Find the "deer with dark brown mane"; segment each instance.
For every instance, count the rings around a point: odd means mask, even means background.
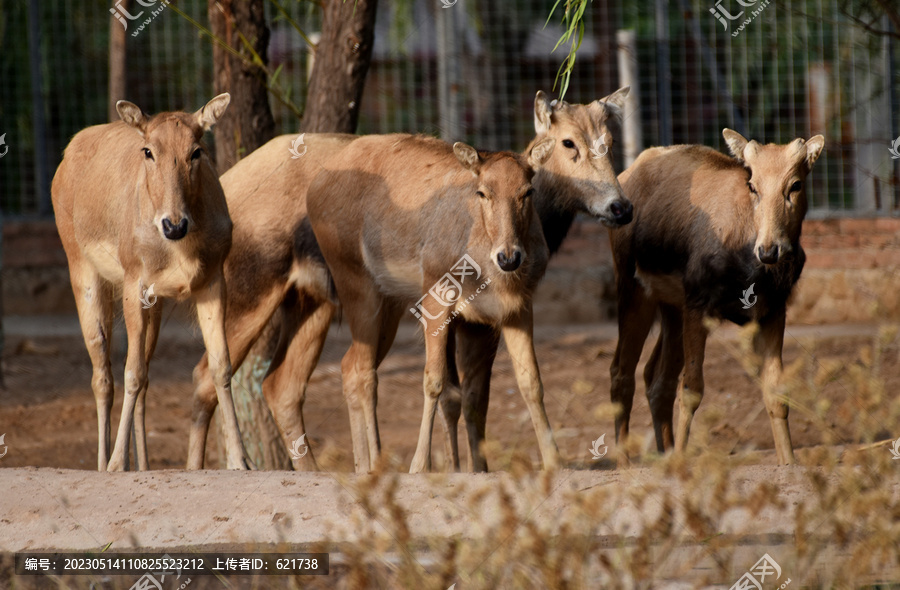
[[[295,136],[277,137],[242,160],[220,178],[235,225],[232,250],[224,266],[229,288],[227,331],[232,360],[237,368],[270,319],[278,313],[280,329],[274,358],[262,389],[287,447],[306,432],[302,412],[308,382],[316,364],[337,304],[329,295],[328,272],[306,216],[306,194],[310,183],[331,158],[346,158],[341,152],[356,136],[325,134],[305,134],[305,151],[300,158],[292,158],[289,151]],[[621,191],[611,159],[610,121],[620,117],[628,87],[604,98],[585,105],[552,101],[542,92],[537,92],[534,105],[535,138],[524,153],[528,154],[535,143],[548,137],[557,140],[557,146],[535,175],[533,198],[551,255],[559,248],[576,216],[580,211],[614,228],[631,221],[633,208]],[[457,347],[449,346],[450,388],[440,397],[442,409],[448,420],[453,467],[460,468],[456,430],[463,406],[470,446],[470,467],[481,472],[488,467],[479,446],[484,437],[491,368],[501,335],[493,326],[467,322],[457,317],[450,326],[449,342],[459,341]],[[204,358],[195,370],[195,399],[188,468],[201,468],[209,422],[217,402]],[[313,446],[303,458],[292,460],[295,470],[316,470]],[[457,388],[462,381],[463,398]]]
[[[677,146],[647,149],[619,178],[626,195],[635,203],[635,223],[610,233],[617,277],[619,339],[611,370],[611,400],[622,407],[615,420],[621,465],[629,461],[623,447],[629,432],[629,420],[635,388],[635,372],[644,343],[659,310],[662,330],[643,373],[659,452],[685,449],[693,416],[704,394],[703,364],[707,334],[706,318],[729,320],[738,324],[759,323],[752,345],[761,362],[762,391],[773,432],[778,462],[786,465],[794,462],[782,376],[782,351],[787,301],[803,269],[805,254],[799,242],[807,205],[805,180],[825,145],[821,134],[805,141],[799,138],[786,145],[762,144],[747,139],[729,128],[722,131],[733,158],[703,146]],[[677,430],[673,428],[673,408],[683,369]]]
[[[136,462],[141,470],[149,469],[144,418],[148,366],[157,342],[162,306],[155,297],[194,300],[218,402],[223,408],[227,468],[247,469],[231,394],[231,366],[225,334],[226,290],[222,266],[231,246],[232,228],[225,197],[201,137],[223,114],[230,100],[229,94],[218,95],[196,113],[168,112],[148,117],[135,104],[120,100],[116,106],[122,121],[88,128],[76,134],[66,149],[52,184],[52,199],[58,229],[67,258],[82,331],[93,367],[92,387],[98,412],[98,470],[127,470],[130,435],[134,426],[136,441]],[[113,453],[110,458],[110,415],[114,391],[110,352],[115,298],[122,296],[128,345],[125,373],[125,398]]]

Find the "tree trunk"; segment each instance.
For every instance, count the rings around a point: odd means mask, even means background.
[[[109,61],[108,112],[109,121],[114,122],[120,119],[116,106],[117,101],[127,99],[126,48],[125,42],[126,38],[126,29],[118,19],[111,14],[110,21]],[[118,5],[127,12],[129,8],[130,0],[121,0]],[[116,10],[116,0],[112,0],[112,10]]]
[[[231,98],[229,108],[214,128],[217,168],[220,175],[232,167],[241,158],[264,144],[274,136],[275,127],[269,104],[264,71],[258,66],[246,63],[219,45],[214,43],[214,93],[230,92]],[[232,393],[243,442],[249,458],[259,469],[291,469],[291,463],[274,420],[262,393],[262,383],[273,353],[272,342],[277,342],[265,332],[232,378]],[[208,11],[212,33],[248,59],[251,55],[241,36],[266,63],[269,33],[264,16],[264,0],[209,0]],[[217,419],[220,466],[223,462],[221,421]]]
[[[231,95],[231,103],[224,116],[214,127],[217,166],[219,174],[224,173],[243,157],[270,140],[275,134],[274,122],[269,105],[264,72],[259,66],[246,63],[215,43],[213,50],[214,70],[214,90],[216,94],[228,91]],[[212,33],[249,60],[252,55],[240,37],[245,39],[257,54],[267,63],[267,50],[270,33],[264,19],[264,0],[208,0],[208,12]]]
[[[308,99],[301,128],[306,132],[338,132],[353,133],[356,129],[360,102],[371,58],[377,0],[327,0],[324,6],[323,31],[317,49],[308,92]],[[291,463],[275,424],[262,395],[262,383],[278,343],[284,318],[281,313],[276,313],[253,347],[232,381],[232,389],[243,442],[251,459],[261,469],[291,469]],[[244,113],[244,109],[232,111],[230,106],[229,113]],[[220,159],[219,167],[220,173],[225,170]],[[214,0],[210,0],[211,11]]]
[[[356,129],[361,98],[372,55],[377,0],[325,0],[323,7],[323,21],[321,39],[317,47],[302,125],[303,132],[336,132],[353,133]]]

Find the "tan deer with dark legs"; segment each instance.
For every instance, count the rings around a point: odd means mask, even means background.
[[[233,469],[247,469],[231,395],[231,367],[225,336],[225,285],[222,266],[231,245],[232,225],[222,190],[201,138],[225,112],[231,96],[223,93],[196,113],[168,112],[149,117],[131,102],[119,101],[116,107],[123,121],[86,128],[72,139],[52,183],[52,199],[59,233],[66,253],[84,339],[93,365],[92,384],[98,411],[98,470],[126,470],[130,437],[134,425],[139,469],[148,469],[144,412],[148,366],[156,344],[160,321],[161,303],[148,296],[150,289],[158,298],[192,299],[195,303],[217,395],[225,421],[227,467]],[[114,449],[110,458],[110,413],[114,392],[109,350],[112,328],[115,297],[122,295],[128,346],[125,374],[125,398]]]
[[[430,469],[432,428],[438,399],[450,379],[447,357],[447,326],[456,318],[499,326],[508,346],[522,395],[529,408],[545,467],[556,467],[560,460],[543,404],[543,390],[533,348],[531,296],[545,269],[548,251],[533,204],[532,169],[540,167],[554,150],[555,139],[536,141],[527,158],[508,152],[480,152],[460,142],[452,147],[438,140],[404,135],[389,135],[358,138],[331,161],[310,186],[307,200],[312,228],[332,274],[354,342],[342,361],[343,388],[350,415],[357,472],[374,468],[380,449],[376,412],[377,369],[392,343],[401,316],[413,307],[425,325],[426,365],[423,384],[425,404],[417,449],[410,468],[413,473]]]
[[[661,312],[661,333],[645,369],[644,376],[659,451],[685,449],[692,419],[705,391],[702,371],[707,333],[703,318],[709,317],[744,324],[755,320],[760,326],[752,345],[762,361],[761,378],[764,400],[772,426],[778,462],[784,465],[795,462],[788,424],[788,409],[781,386],[785,306],[806,260],[799,241],[807,204],[804,182],[825,144],[821,135],[783,145],[760,144],[726,128],[723,133],[734,159],[702,145],[647,149],[619,178],[625,193],[635,204],[635,223],[610,233],[618,284],[619,340],[611,368],[611,398],[623,408],[615,420],[617,442],[625,447],[635,386],[635,370],[657,310]],[[673,429],[673,408],[683,368],[678,427]],[[627,463],[625,452],[620,450],[620,463]]]
[[[551,101],[542,91],[536,94],[534,117],[536,136],[531,145],[552,137],[558,144],[552,155],[536,173],[533,181],[535,192],[534,201],[551,256],[558,250],[578,213],[586,214],[612,229],[630,223],[634,207],[622,192],[612,162],[613,141],[609,126],[612,120],[621,120],[623,105],[630,89],[625,87],[604,98],[585,105]],[[451,337],[456,339],[456,361],[459,377],[458,388],[441,397],[442,409],[448,423],[449,446],[453,468],[459,469],[457,426],[460,412],[464,413],[468,439],[470,470],[487,472],[487,462],[480,445],[485,437],[491,370],[499,342],[499,335],[488,326],[465,322],[458,322]]]

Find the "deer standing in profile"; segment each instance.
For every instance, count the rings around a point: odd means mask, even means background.
[[[326,161],[337,154],[358,136],[343,134],[305,134],[304,151],[299,157],[292,157],[292,145],[298,136],[286,135],[274,138],[237,163],[220,178],[234,225],[232,247],[224,267],[228,290],[227,338],[233,364],[240,367],[249,351],[274,315],[278,315],[275,351],[263,384],[263,393],[287,449],[306,432],[302,410],[309,379],[319,359],[336,306],[329,273],[312,231],[307,215],[306,198],[307,189]],[[204,356],[194,370],[195,394],[187,464],[189,470],[203,467],[210,422],[218,402],[215,386],[209,371],[209,357]],[[295,470],[311,471],[317,468],[311,444],[305,456],[291,459]]]
[[[223,409],[227,464],[229,469],[247,469],[231,393],[231,367],[225,335],[226,290],[222,266],[231,245],[232,226],[223,192],[201,137],[225,112],[231,96],[222,93],[194,114],[167,111],[148,118],[135,104],[120,100],[116,106],[122,121],[86,128],[72,138],[52,183],[52,200],[59,233],[67,258],[82,331],[93,368],[92,386],[98,413],[98,470],[127,470],[130,435],[134,425],[136,441],[136,462],[141,470],[149,469],[144,418],[148,366],[156,345],[162,310],[155,297],[194,300],[219,404]],[[128,344],[124,383],[125,397],[114,449],[110,458],[110,418],[114,389],[110,353],[115,299],[122,296]]]
[[[423,384],[425,403],[417,447],[410,469],[411,474],[430,469],[432,432],[437,400],[450,379],[447,357],[448,326],[456,317],[499,327],[509,349],[520,390],[531,415],[545,467],[556,467],[560,459],[543,404],[543,389],[533,347],[531,295],[546,267],[548,251],[533,204],[532,176],[554,149],[555,139],[537,141],[526,158],[510,152],[480,152],[462,143],[450,145],[435,139],[405,135],[360,137],[344,149],[310,185],[307,198],[309,217],[317,240],[331,273],[354,341],[342,361],[343,388],[350,415],[356,470],[364,472],[375,466],[380,450],[376,411],[378,367],[391,346],[401,317],[412,305],[425,326],[426,363]]]
[[[319,358],[337,302],[330,296],[329,273],[307,219],[306,200],[309,185],[328,160],[338,157],[356,136],[306,133],[302,157],[291,157],[293,135],[277,137],[245,157],[221,177],[234,226],[232,250],[224,266],[229,295],[227,325],[228,345],[236,368],[275,313],[279,314],[281,327],[274,357],[262,389],[287,448],[306,431],[302,413],[308,382]],[[620,189],[612,163],[610,120],[621,119],[623,103],[629,91],[627,87],[586,105],[551,101],[544,92],[537,92],[534,104],[535,138],[524,152],[526,158],[534,144],[549,137],[558,144],[533,178],[535,193],[533,199],[551,255],[559,248],[578,213],[584,213],[613,228],[630,222],[633,208]],[[470,451],[469,466],[479,472],[488,468],[479,443],[484,439],[491,369],[501,334],[491,325],[468,322],[458,316],[450,326],[449,343],[460,343],[449,347],[450,386],[439,399],[448,424],[449,442],[454,467],[459,470],[457,423],[464,406]],[[201,468],[209,423],[217,402],[205,359],[195,368],[195,419],[189,449],[188,468]],[[316,470],[312,444],[306,456],[292,461],[296,470]],[[457,388],[462,383],[462,400]]]
[[[764,401],[769,414],[779,464],[795,462],[788,424],[788,409],[781,383],[786,304],[806,260],[799,241],[807,206],[805,180],[825,145],[821,134],[805,141],[799,138],[786,145],[760,144],[726,128],[722,133],[734,159],[704,146],[687,145],[648,149],[618,178],[625,192],[635,205],[635,223],[610,233],[617,277],[619,341],[611,367],[611,399],[623,407],[615,420],[617,442],[623,445],[627,437],[635,385],[635,368],[658,309],[661,316],[661,332],[643,373],[659,452],[685,449],[693,416],[705,392],[702,369],[708,331],[704,318],[725,319],[741,325],[754,321],[760,324],[752,345],[762,361],[761,378]],[[673,408],[683,368],[678,429],[673,430]],[[623,451],[620,462],[628,462]]]

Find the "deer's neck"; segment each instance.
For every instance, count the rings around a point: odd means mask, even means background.
[[[552,175],[544,170],[539,170],[534,178],[535,198],[534,204],[542,224],[543,231],[551,256],[557,252],[570,229],[573,223],[576,212],[560,183],[554,181]]]

